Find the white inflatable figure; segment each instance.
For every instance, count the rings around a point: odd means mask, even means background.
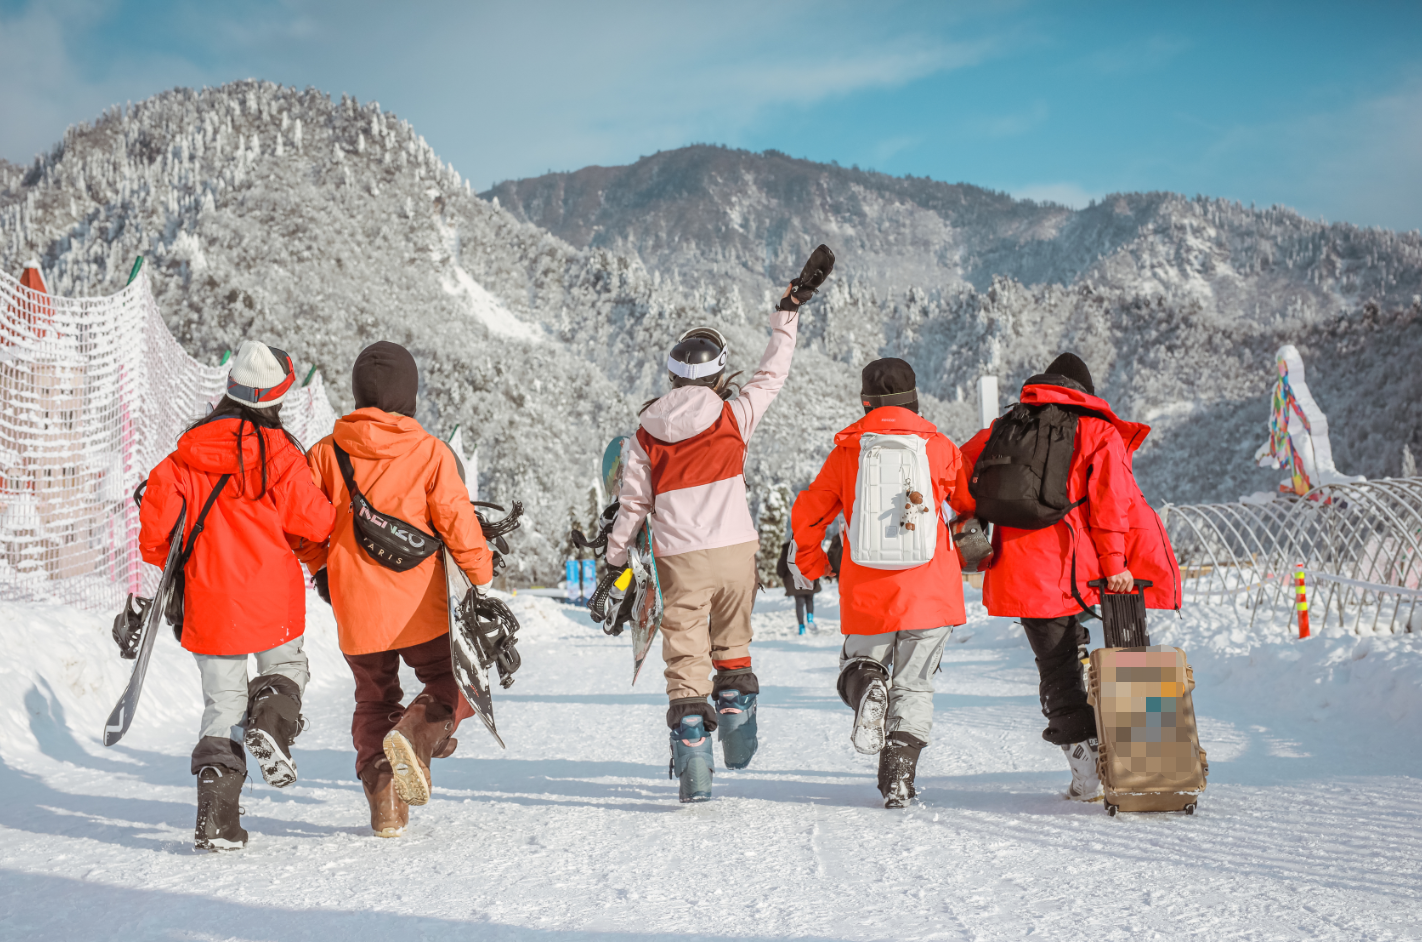
[[[1315,487],[1330,484],[1362,482],[1366,477],[1341,475],[1334,465],[1326,418],[1309,391],[1304,376],[1304,366],[1300,355],[1294,345],[1286,344],[1276,352],[1278,379],[1274,387],[1269,439],[1254,455],[1259,466],[1289,470],[1291,476],[1281,483],[1281,490],[1288,489],[1301,496]]]

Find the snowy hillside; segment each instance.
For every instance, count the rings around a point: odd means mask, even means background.
[[[1199,684],[1194,696],[1212,772],[1196,816],[1117,816],[1059,798],[1069,776],[1059,750],[1042,742],[1032,655],[1019,627],[985,617],[974,603],[937,676],[935,741],[920,761],[921,804],[901,813],[879,808],[872,763],[848,744],[849,715],[832,690],[840,638],[832,595],[822,597],[819,631],[796,638],[788,599],[764,597],[755,615],[762,749],[749,771],[717,773],[715,801],[682,807],[669,780],[658,653],[638,687],[631,689],[628,642],[604,637],[578,610],[520,594],[524,664],[512,689],[494,694],[504,752],[475,724],[462,726],[457,755],[436,763],[434,796],[398,840],[372,838],[349,739],[351,679],[336,647],[329,608],[310,597],[308,729],[295,744],[301,781],[279,792],[257,780],[242,796],[249,847],[226,855],[195,855],[190,848],[195,805],[188,759],[202,709],[195,664],[166,634],[159,636],[144,698],[128,738],[111,750],[99,745],[100,726],[126,680],[105,619],[54,606],[0,602],[0,643],[9,654],[0,673],[0,870],[0,937],[96,940],[385,938],[531,940],[821,939],[1108,942],[1142,939],[1412,940],[1422,936],[1422,803],[1418,799],[1422,650],[1413,636],[1289,638],[1238,629],[1229,615],[1207,609],[1151,617],[1159,639],[1188,648]]]
[[[1331,422],[1341,467],[1375,476],[1399,473],[1402,443],[1422,444],[1422,381],[1408,365],[1422,356],[1422,236],[1307,220],[1286,209],[1254,210],[1232,202],[1162,193],[1112,195],[1080,211],[1022,200],[963,184],[945,184],[708,145],[658,153],[625,167],[597,167],[500,184],[482,195],[577,246],[604,248],[637,258],[655,272],[736,284],[743,297],[760,297],[820,239],[835,245],[841,259],[840,276],[853,290],[832,297],[832,314],[815,341],[829,358],[855,365],[877,352],[908,357],[939,399],[972,398],[973,382],[982,371],[1003,375],[1005,395],[1064,348],[1082,352],[1095,368],[1099,386],[1127,416],[1158,427],[1137,465],[1149,497],[1179,501],[1230,499],[1273,481],[1247,465],[1266,416],[1273,353],[1283,341],[1298,344]]]
[[[26,167],[0,162],[0,266],[13,273],[37,256],[54,291],[80,296],[120,288],[136,253],[146,255],[166,322],[191,354],[212,364],[250,334],[321,368],[341,410],[352,405],[344,378],[357,351],[376,338],[406,343],[423,366],[421,422],[443,436],[459,424],[480,451],[481,496],[529,505],[515,584],[556,580],[571,515],[587,520],[589,492],[605,442],[632,429],[636,405],[665,389],[664,351],[683,329],[709,321],[731,337],[733,370],[752,370],[766,341],[768,296],[797,272],[807,250],[822,239],[837,248],[842,267],[806,314],[791,379],[750,448],[747,476],[756,510],[776,486],[804,487],[818,468],[835,432],[855,419],[859,368],[874,355],[904,355],[920,370],[924,413],[960,441],[975,429],[974,379],[985,371],[1002,375],[1005,397],[1064,346],[1083,352],[1123,414],[1157,426],[1136,466],[1151,500],[1231,499],[1274,481],[1246,460],[1263,439],[1272,351],[1285,338],[1305,352],[1312,389],[1330,416],[1339,467],[1371,475],[1397,473],[1403,441],[1422,454],[1422,321],[1419,236],[1316,224],[1290,214],[1157,194],[1120,196],[1078,213],[981,190],[713,148],[686,148],[621,168],[599,168],[498,187],[498,201],[480,199],[407,123],[371,104],[254,81],[198,91],[178,89],[71,129],[55,148]]]

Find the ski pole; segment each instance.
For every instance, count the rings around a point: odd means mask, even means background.
[[[1296,595],[1297,599],[1296,606],[1298,613],[1298,636],[1300,640],[1310,638],[1308,604],[1306,590],[1304,563],[1299,563],[1296,567]]]

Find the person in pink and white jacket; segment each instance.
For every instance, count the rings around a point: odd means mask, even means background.
[[[629,546],[650,514],[657,568],[665,606],[661,628],[674,773],[682,778],[682,801],[710,798],[711,748],[707,734],[719,727],[727,766],[744,769],[756,750],[755,701],[760,687],[751,665],[751,613],[758,582],[755,563],[759,538],[749,509],[743,470],[749,440],[787,379],[796,344],[799,306],[813,294],[813,287],[791,284],[771,318],[771,337],[754,375],[737,390],[734,380],[740,373],[727,375],[728,347],[719,332],[708,327],[688,331],[671,350],[667,363],[672,390],[642,407],[638,431],[625,450],[618,512],[608,539],[606,561],[613,572],[627,565]]]

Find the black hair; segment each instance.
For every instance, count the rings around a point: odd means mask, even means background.
[[[728,401],[739,396],[742,385],[732,382],[738,377],[742,375],[743,371],[727,375],[723,372],[713,385],[683,381],[678,382],[681,378],[669,373],[670,378],[674,389],[687,385],[706,385],[710,388],[724,401]],[[662,397],[655,397],[642,404],[637,413],[639,417]]]
[[[299,441],[283,427],[280,416],[280,404],[262,409],[254,408],[225,395],[212,411],[189,425],[183,433],[213,422],[233,418],[239,419],[236,435],[239,474],[243,477],[242,493],[245,493],[245,463],[243,453],[243,439],[246,425],[251,425],[258,444],[261,472],[261,490],[251,498],[260,499],[266,495],[268,488],[268,461],[266,437],[258,430],[264,428],[280,430],[285,437],[300,454],[305,455],[305,450]]]

